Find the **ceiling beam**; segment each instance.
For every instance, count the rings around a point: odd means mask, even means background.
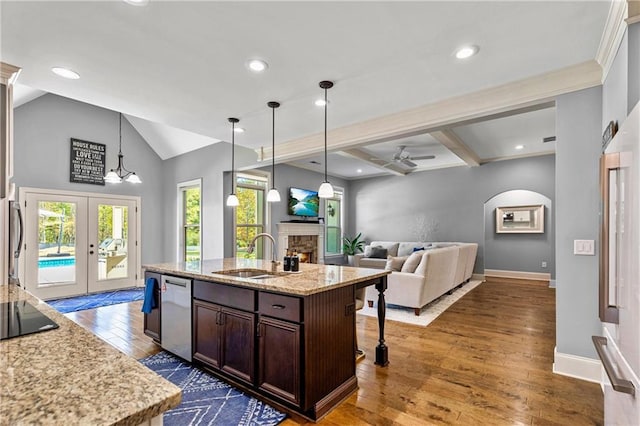
[[[373,157],[372,154],[367,151],[357,148],[349,148],[340,152],[349,156],[362,161],[373,166],[382,170],[399,176],[403,176],[409,173],[406,171],[394,164],[393,163],[389,164],[389,161]]]
[[[479,156],[464,143],[464,141],[452,130],[447,129],[439,131],[431,132],[430,135],[462,160],[469,166],[474,167],[479,166],[481,163]]]
[[[532,77],[471,93],[446,99],[441,101],[334,129],[328,132],[328,151],[340,151],[365,145],[375,142],[381,142],[414,135],[427,133],[472,121],[479,121],[484,118],[509,113],[510,111],[534,107],[551,102],[559,95],[601,85],[602,68],[594,59],[586,62]],[[295,160],[322,153],[324,145],[323,134],[319,133],[278,144],[278,162]],[[264,160],[271,158],[271,147],[264,149]]]

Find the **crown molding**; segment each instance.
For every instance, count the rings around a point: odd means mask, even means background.
[[[602,82],[604,82],[613,63],[623,38],[627,25],[625,21],[628,11],[628,4],[626,0],[613,0],[611,4],[596,56],[597,62],[601,65],[603,70],[602,77]]]
[[[4,62],[0,62],[0,82],[6,85],[10,83],[13,84],[17,78],[18,73],[21,71],[21,68]]]
[[[586,62],[535,76],[414,108],[334,129],[328,132],[327,150],[340,151],[373,143],[383,142],[400,138],[442,130],[453,126],[476,121],[481,121],[516,110],[534,107],[554,101],[557,96],[576,91],[601,85],[602,68],[594,59]],[[278,144],[277,162],[293,161],[323,152],[324,146],[323,134],[319,133]],[[270,146],[254,150],[265,160],[270,160],[272,155]]]

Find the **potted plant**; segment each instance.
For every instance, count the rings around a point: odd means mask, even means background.
[[[347,256],[349,265],[353,266],[354,263],[353,258],[356,254],[363,251],[364,244],[364,240],[361,239],[361,233],[359,233],[353,238],[343,237],[343,253]]]

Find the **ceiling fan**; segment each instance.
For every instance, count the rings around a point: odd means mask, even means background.
[[[408,167],[414,168],[418,165],[411,160],[421,160],[434,159],[435,155],[412,156],[407,150],[406,152],[406,146],[400,145],[397,150],[393,155],[390,161],[382,166],[387,166],[396,163],[400,163]]]

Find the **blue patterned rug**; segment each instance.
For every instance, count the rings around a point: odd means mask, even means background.
[[[252,397],[248,396],[226,383],[200,370],[164,351],[141,360],[141,363],[182,389],[182,400],[179,406],[164,413],[163,420],[165,426],[207,425],[226,426],[241,426],[278,425],[287,415]]]
[[[66,313],[90,309],[117,304],[130,302],[144,299],[144,293],[143,288],[136,288],[132,289],[125,289],[101,293],[80,296],[71,298],[52,300],[46,302],[61,313]]]

